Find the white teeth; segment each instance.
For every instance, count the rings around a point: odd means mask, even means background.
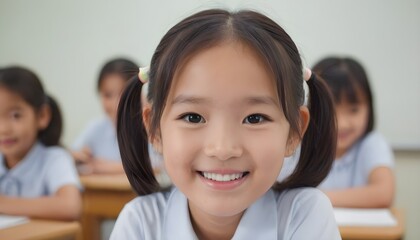
[[[243,173],[227,174],[221,174],[205,172],[202,172],[204,177],[207,179],[224,182],[228,181],[232,181],[243,177]]]

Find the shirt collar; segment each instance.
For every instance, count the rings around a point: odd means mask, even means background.
[[[25,174],[29,169],[33,167],[32,162],[37,162],[45,148],[46,147],[39,142],[36,142],[28,153],[16,166],[11,169],[7,169],[5,165],[5,160],[3,155],[1,153],[0,158],[0,176],[1,176],[8,173],[12,176],[19,178],[23,176],[25,176]]]
[[[349,150],[342,156],[334,161],[333,164],[333,168],[335,168],[338,170],[343,170],[349,168],[349,166],[353,165],[355,161],[357,156],[356,156],[359,149],[360,142],[356,142],[353,146],[351,146]]]
[[[164,222],[163,233],[163,239],[173,239],[194,240],[198,239],[192,227],[189,215],[188,203],[185,195],[181,193],[178,189],[174,188],[168,200],[167,211]]]
[[[4,158],[3,154],[0,154],[0,177],[1,177],[6,174],[9,170],[6,167]]]
[[[278,239],[278,229],[277,206],[274,194],[272,190],[270,190],[249,207],[244,214],[234,235],[233,240]],[[193,229],[189,215],[188,202],[184,194],[175,188],[172,192],[168,201],[166,218],[165,218],[163,230],[163,239],[173,239],[194,240],[198,239]]]

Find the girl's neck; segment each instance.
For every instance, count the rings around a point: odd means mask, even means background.
[[[335,157],[336,160],[340,159],[346,152],[346,150],[339,150],[337,149]]]
[[[17,165],[30,153],[34,146],[35,146],[36,142],[34,142],[28,149],[25,153],[21,154],[9,155],[4,155],[4,163],[7,168],[10,169],[14,168]]]
[[[243,212],[239,214],[233,216],[221,217],[212,216],[196,208],[189,203],[190,215],[191,222],[194,230],[199,240],[207,240],[212,239],[229,240],[233,237],[241,219]]]
[[[5,159],[4,163],[7,169],[11,169],[15,167],[22,159],[23,158],[17,158],[8,156],[4,156],[4,161]]]

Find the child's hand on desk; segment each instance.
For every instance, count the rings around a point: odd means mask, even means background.
[[[78,151],[72,152],[73,158],[75,159],[76,163],[87,163],[92,161],[93,159],[93,157],[90,148],[86,147],[85,147],[80,151]]]

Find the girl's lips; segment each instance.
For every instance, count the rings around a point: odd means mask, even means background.
[[[213,171],[209,172],[201,171],[197,171],[198,175],[199,175],[201,180],[207,185],[216,190],[231,190],[237,187],[244,182],[249,174],[249,172],[229,171]]]
[[[350,137],[350,132],[340,132],[342,133],[338,133],[337,137],[340,139],[344,139],[348,137],[349,135]]]
[[[0,140],[0,145],[7,146],[9,146],[15,143],[17,141],[14,139],[3,139],[5,140]]]

